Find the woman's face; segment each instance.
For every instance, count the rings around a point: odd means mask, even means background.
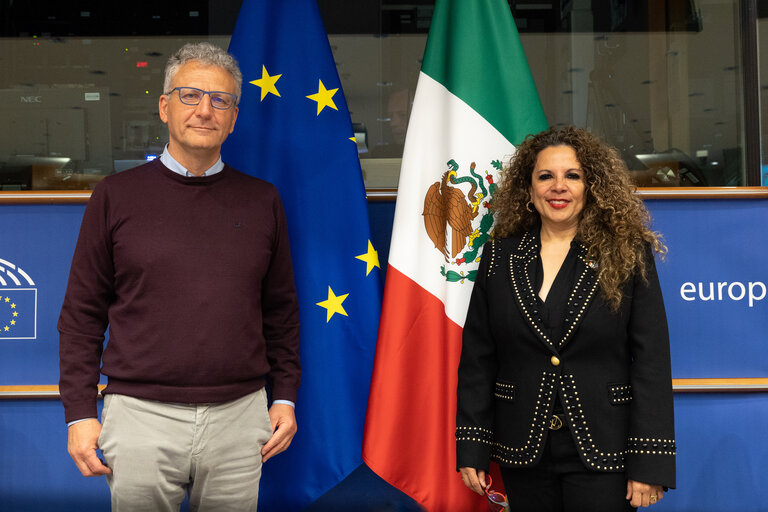
[[[571,146],[561,145],[548,147],[539,152],[532,175],[530,193],[532,201],[542,220],[542,227],[549,229],[576,229],[585,203],[585,174],[576,156],[575,150]]]

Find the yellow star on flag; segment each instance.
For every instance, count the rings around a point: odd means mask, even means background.
[[[18,312],[13,312],[13,316],[16,317],[18,316]]]
[[[4,331],[9,331],[9,327],[7,326],[5,326],[4,329]]]
[[[11,320],[10,324],[13,325],[17,324],[16,323],[16,322],[15,320]]]
[[[367,263],[366,274],[367,276],[375,266],[380,268],[379,260],[377,251],[375,251],[370,240],[368,242],[368,252],[354,257]]]
[[[270,76],[267,71],[264,65],[262,67],[262,78],[249,82],[261,88],[261,95],[260,102],[270,93],[280,97],[280,95],[275,85],[277,81],[282,75],[281,74]]]
[[[6,303],[9,302],[10,302],[10,298],[8,297],[7,297],[4,299]]]
[[[317,303],[317,305],[326,309],[327,311],[327,322],[329,322],[333,315],[337,313],[348,316],[342,305],[342,304],[349,294],[346,294],[338,296],[335,295],[330,286],[328,288],[328,299]]]
[[[317,102],[317,115],[319,115],[323,109],[327,106],[336,110],[338,109],[333,101],[332,97],[338,90],[338,88],[329,90],[326,89],[321,79],[319,81],[319,88],[317,93],[305,97]]]

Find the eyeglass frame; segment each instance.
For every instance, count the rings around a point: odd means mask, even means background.
[[[489,490],[492,484],[492,479],[490,474],[487,474],[488,482],[485,488],[483,489],[490,506],[493,510],[497,510],[500,506],[499,512],[509,512],[509,501],[506,495],[498,491],[493,490]],[[492,495],[498,496],[503,498],[502,502],[497,501],[492,498]]]
[[[238,96],[234,94],[224,91],[206,91],[198,88],[186,86],[180,86],[174,88],[169,91],[164,93],[166,95],[170,95],[175,91],[177,91],[178,98],[182,104],[190,106],[195,106],[199,105],[205,95],[209,95],[209,100],[212,107],[218,110],[226,111],[237,105]],[[181,94],[181,89],[190,89],[202,93],[200,100],[196,103],[188,103],[183,100]],[[225,108],[223,108],[214,104],[212,94],[223,94],[232,97],[232,103]]]

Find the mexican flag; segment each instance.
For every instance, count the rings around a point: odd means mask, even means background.
[[[465,487],[456,471],[455,444],[456,385],[463,325],[483,243],[491,236],[493,220],[492,201],[503,167],[525,136],[548,128],[507,0],[437,0],[406,138],[373,374],[363,441],[363,461],[377,474],[433,512],[485,510],[484,499]]]

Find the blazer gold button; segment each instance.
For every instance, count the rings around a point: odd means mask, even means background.
[[[551,364],[554,366],[558,366],[560,363],[559,357],[553,356],[551,358]]]

